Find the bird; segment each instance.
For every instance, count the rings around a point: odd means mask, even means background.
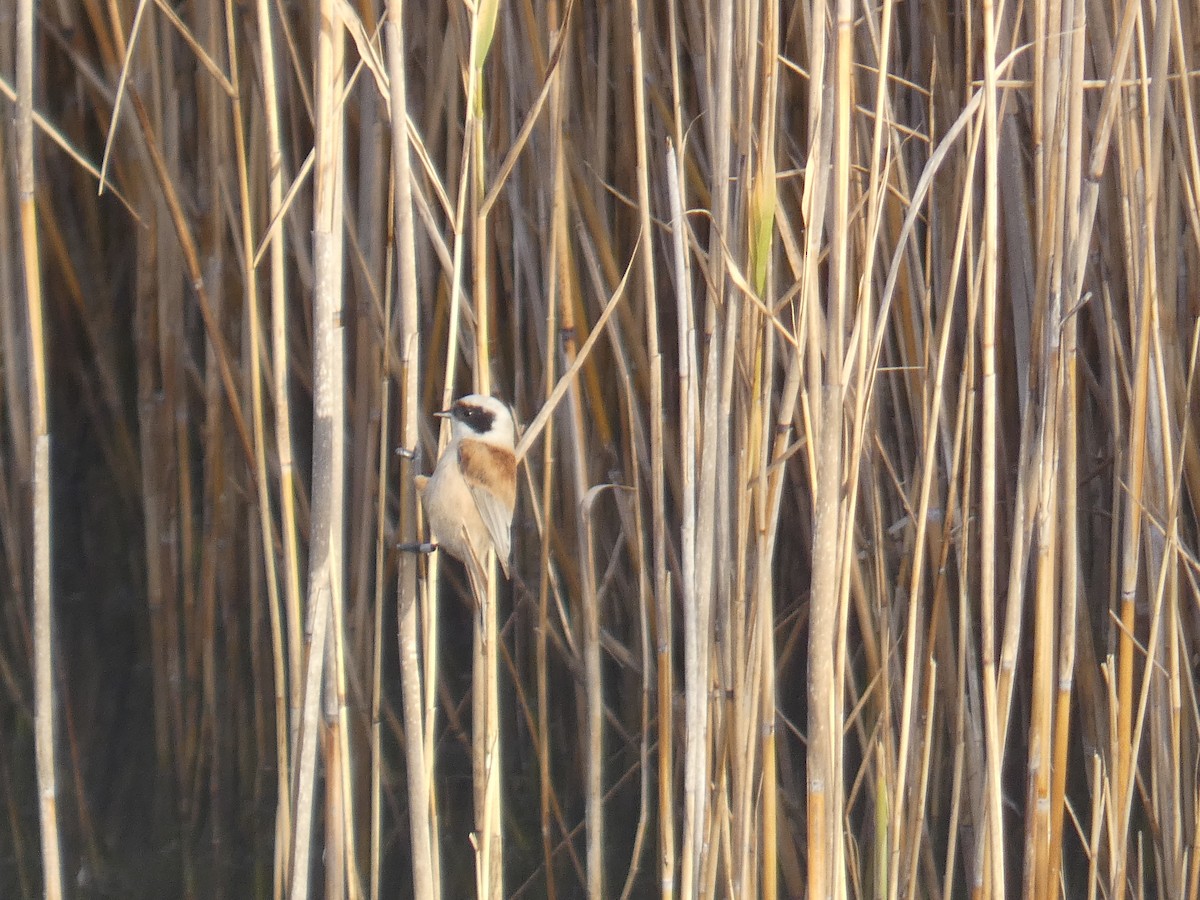
[[[447,410],[434,414],[450,420],[451,438],[430,477],[418,476],[416,482],[435,543],[433,548],[443,548],[465,565],[477,603],[482,611],[486,605],[486,581],[485,566],[488,551],[493,549],[507,579],[509,575],[511,552],[511,529],[516,497],[515,421],[509,407],[494,396],[471,394],[460,398]]]

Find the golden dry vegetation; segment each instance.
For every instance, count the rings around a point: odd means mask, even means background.
[[[1200,278],[1200,8],[1178,0],[812,0],[391,0],[12,0],[0,6],[0,545],[0,894],[7,897],[501,897],[1196,898],[1200,893],[1200,610],[1196,388]],[[423,534],[413,480],[438,457],[434,412],[472,389],[510,400],[524,431],[512,583],[497,579],[482,617],[471,609],[460,564],[397,550]]]

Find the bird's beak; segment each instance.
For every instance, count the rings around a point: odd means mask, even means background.
[[[436,412],[435,411],[434,416],[440,418],[450,418],[452,414],[452,411],[448,410]]]

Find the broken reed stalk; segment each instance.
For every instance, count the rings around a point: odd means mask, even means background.
[[[49,425],[45,317],[35,191],[36,180],[33,134],[34,60],[34,5],[32,0],[20,0],[17,7],[16,58],[18,105],[17,128],[17,172],[29,368],[30,442],[32,446],[32,527],[33,549],[32,581],[35,747],[44,895],[49,900],[57,900],[63,896],[56,767],[52,548],[51,491],[51,438]]]

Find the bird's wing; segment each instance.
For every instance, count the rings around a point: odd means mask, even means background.
[[[496,553],[507,578],[511,551],[511,527],[515,498],[516,482],[515,478],[516,462],[512,452],[481,441],[465,439],[460,442],[458,449],[460,469],[473,497],[479,513],[490,534]]]

